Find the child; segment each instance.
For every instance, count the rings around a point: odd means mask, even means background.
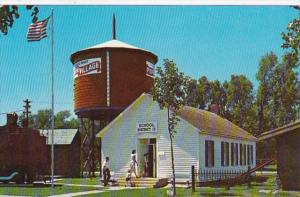
[[[129,169],[127,175],[126,179],[126,183],[125,187],[128,186],[129,186],[133,187],[134,186],[132,182],[131,173],[131,169]]]

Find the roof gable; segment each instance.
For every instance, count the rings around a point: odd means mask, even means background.
[[[77,129],[54,129],[54,144],[57,145],[68,145],[73,143],[74,138],[78,131]],[[40,134],[43,136],[45,136],[47,141],[46,140],[47,145],[51,145],[52,140],[51,139],[52,130],[40,130]]]

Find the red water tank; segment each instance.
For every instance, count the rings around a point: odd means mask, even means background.
[[[75,112],[78,116],[97,120],[100,119],[106,118],[110,119],[125,109],[130,104],[141,94],[144,92],[150,92],[153,84],[154,66],[157,61],[157,56],[151,52],[114,39],[109,41],[86,49],[80,50],[72,54],[70,58],[74,66],[74,104]]]

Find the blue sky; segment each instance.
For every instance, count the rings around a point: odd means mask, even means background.
[[[40,11],[39,18],[43,19],[50,15],[51,8],[54,8],[55,18],[55,112],[67,109],[73,112],[73,78],[72,65],[69,59],[70,55],[75,51],[107,41],[111,39],[111,30],[112,14],[115,13],[117,24],[117,39],[153,52],[160,58],[157,65],[161,65],[164,58],[173,59],[184,73],[196,79],[204,75],[211,80],[218,80],[222,81],[230,79],[230,74],[244,74],[257,86],[255,75],[261,55],[273,50],[280,57],[285,51],[279,47],[282,42],[280,33],[286,30],[288,22],[299,15],[297,11],[287,6],[39,6]],[[31,23],[30,13],[22,6],[20,10],[21,16],[15,23],[13,27],[6,36],[0,35],[0,90],[1,94],[0,101],[0,113],[8,112],[22,109],[24,99],[32,100],[32,112],[42,108],[51,108],[50,48],[50,39],[46,38],[40,42],[30,43],[26,41],[27,26]],[[0,114],[0,125],[6,124],[6,116]]]

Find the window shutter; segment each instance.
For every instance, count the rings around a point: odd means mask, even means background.
[[[247,164],[246,161],[246,145],[244,143],[244,149],[243,147],[244,153],[244,160],[243,164],[246,165]]]
[[[212,167],[214,167],[214,141],[211,141],[212,147],[211,145],[212,149],[212,153],[211,151],[212,155]]]
[[[229,166],[229,143],[227,142],[225,143],[226,147],[226,166]]]
[[[239,156],[238,158],[238,152],[239,154],[238,149],[238,143],[235,143],[235,158],[236,156],[235,161],[235,165],[238,166],[239,161],[238,160]]]
[[[243,165],[243,146],[244,145],[240,144],[240,165]]]
[[[221,142],[221,166],[224,166],[224,142]]]
[[[251,157],[251,164],[253,164],[253,145],[250,145],[250,150],[251,154],[250,159]]]
[[[250,145],[247,145],[247,164],[250,165]]]
[[[208,167],[208,141],[205,141],[205,166]]]
[[[231,152],[230,150],[231,154],[231,166],[232,166],[236,165],[234,163],[234,143],[231,143]]]

